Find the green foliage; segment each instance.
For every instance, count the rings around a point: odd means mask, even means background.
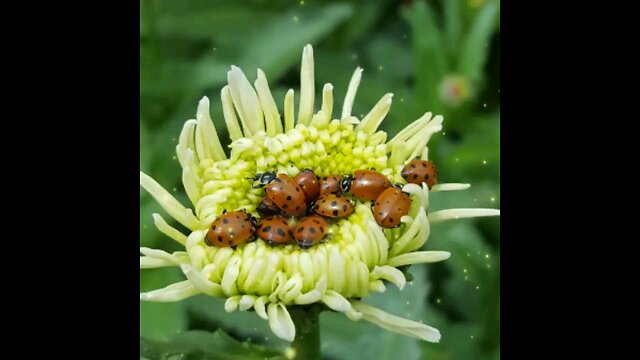
[[[326,82],[334,85],[334,117],[340,113],[349,80],[358,65],[365,69],[352,113],[364,116],[385,93],[393,92],[393,105],[382,127],[391,136],[428,111],[445,116],[443,132],[434,136],[429,145],[431,158],[436,161],[442,182],[469,182],[473,186],[466,191],[431,194],[431,211],[454,207],[500,207],[499,1],[425,0],[403,1],[306,1],[264,0],[241,1],[221,0],[141,0],[140,35],[140,169],[149,174],[185,204],[189,204],[181,184],[181,171],[174,154],[183,121],[194,117],[198,101],[204,96],[210,97],[212,117],[225,147],[228,143],[219,97],[231,64],[240,66],[252,83],[258,67],[264,71],[281,112],[284,93],[290,88],[296,89],[296,105],[299,101],[299,63],[303,46],[310,42],[314,47],[317,103],[321,101],[321,88]],[[375,294],[363,300],[389,312],[437,327],[443,335],[439,345],[421,342],[392,333],[364,321],[354,322],[339,314],[324,312],[321,316],[322,351],[325,359],[373,358],[378,359],[499,359],[500,331],[500,232],[498,219],[460,220],[434,225],[425,249],[451,251],[452,258],[440,264],[412,266],[408,271],[415,277],[402,292],[389,285],[385,294]],[[279,358],[288,344],[272,334],[267,323],[252,312],[225,313],[222,299],[199,296],[176,303],[140,303],[141,359],[226,359]],[[152,213],[160,213],[170,225],[180,228],[146,192],[140,191],[140,245],[172,251],[179,249],[178,244],[162,235],[153,224]],[[140,271],[141,292],[155,289],[185,279],[178,268]],[[445,76],[462,75],[469,83],[469,98],[457,105],[444,101],[439,91]]]
[[[201,331],[190,331],[174,335],[169,340],[153,340],[141,337],[140,342],[140,354],[141,358],[152,360],[160,360],[178,358],[192,360],[269,360],[285,359],[279,352],[245,342],[240,342],[231,337],[221,330],[212,333]]]

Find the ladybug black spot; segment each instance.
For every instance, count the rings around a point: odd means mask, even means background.
[[[426,168],[427,167],[427,163],[425,161],[424,163],[423,161],[422,166]]]
[[[344,212],[345,211],[346,212],[348,208],[348,205],[346,204],[344,204],[342,208]]]
[[[320,224],[320,223],[317,219],[313,219],[313,222],[317,223],[315,224]]]
[[[229,240],[227,241],[228,245],[232,245],[233,241],[232,243],[232,240]]]
[[[320,228],[321,233],[324,233],[324,229],[321,225]]]
[[[228,224],[228,222],[229,222],[227,218],[224,218],[223,221],[224,224]]]
[[[278,235],[283,237],[284,235],[285,237],[285,233],[280,227],[279,229],[278,227],[277,232]]]
[[[316,232],[316,231],[315,227],[310,227],[309,232],[310,230],[310,232],[315,234]]]
[[[418,175],[416,174],[414,174],[413,177],[414,180],[418,178]]]
[[[218,241],[221,242],[223,241],[222,236],[218,236]]]
[[[266,226],[268,227],[263,228],[263,232],[265,233],[269,233],[267,232],[271,231],[271,226]]]
[[[332,201],[330,205],[333,207],[337,206],[337,201]]]
[[[411,166],[410,166],[412,169],[417,167],[416,166],[415,164],[411,164]]]
[[[338,216],[339,212],[338,210],[333,210],[333,214],[334,216]]]
[[[216,226],[214,225],[213,224],[212,230],[216,231],[214,230],[216,230]]]
[[[425,174],[424,179],[427,180],[429,179],[429,174]]]
[[[286,209],[288,206],[289,205],[285,204],[282,206],[282,209]]]
[[[286,198],[286,200],[291,201],[289,200],[293,200],[292,199],[291,195],[287,195]]]

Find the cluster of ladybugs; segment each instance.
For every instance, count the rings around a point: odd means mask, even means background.
[[[401,190],[402,184],[392,185],[388,178],[375,170],[356,170],[352,175],[332,175],[320,178],[314,174],[312,170],[306,169],[293,178],[283,173],[265,172],[248,179],[253,181],[253,188],[265,188],[265,196],[256,209],[263,216],[260,220],[243,210],[225,212],[213,222],[204,241],[210,246],[235,247],[251,240],[256,236],[262,239],[271,245],[288,244],[293,240],[303,249],[307,249],[324,239],[330,226],[329,222],[348,217],[354,212],[354,205],[345,194],[349,194],[361,201],[372,201],[374,219],[382,228],[394,228],[401,224],[400,219],[408,213],[411,202],[409,195]],[[409,183],[419,184],[426,183],[430,188],[437,183],[437,170],[433,162],[416,159],[406,164],[400,174]]]

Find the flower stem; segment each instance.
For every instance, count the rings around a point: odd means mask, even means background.
[[[316,360],[321,359],[320,346],[319,315],[323,307],[316,305],[308,306],[294,306],[289,308],[289,312],[296,328],[296,337],[291,345],[295,352],[293,359]]]

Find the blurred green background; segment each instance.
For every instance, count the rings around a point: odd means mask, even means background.
[[[179,163],[174,157],[178,134],[185,120],[195,117],[196,106],[202,95],[211,98],[211,114],[223,140],[226,136],[219,95],[231,63],[242,68],[252,83],[258,67],[265,71],[280,111],[286,89],[293,88],[299,93],[299,68],[303,45],[310,43],[314,46],[316,95],[327,81],[334,85],[334,116],[340,111],[350,77],[357,65],[365,68],[352,113],[365,115],[385,92],[394,92],[393,106],[382,127],[392,135],[427,111],[444,115],[444,130],[430,141],[430,156],[438,166],[441,182],[471,182],[469,191],[433,193],[430,210],[455,207],[500,207],[500,71],[500,46],[499,1],[485,0],[399,1],[191,1],[140,0],[140,166],[184,203],[189,204],[182,188]],[[341,315],[323,313],[321,317],[323,357],[327,359],[499,359],[500,349],[500,218],[461,220],[434,225],[425,249],[451,251],[452,258],[442,263],[411,267],[415,280],[400,293],[391,285],[386,293],[373,295],[366,300],[394,314],[422,321],[441,329],[442,342],[434,345],[387,332],[367,322],[351,322]],[[148,358],[153,346],[211,346],[219,355],[212,355],[205,349],[193,349],[186,358],[201,359],[218,358],[223,348],[229,354],[252,350],[256,358],[270,357],[268,349],[241,346],[240,341],[282,349],[287,345],[271,334],[267,323],[252,313],[224,313],[222,300],[199,296],[177,303],[140,303],[140,336]],[[151,213],[163,211],[142,189],[140,193],[140,244],[146,246],[178,251],[177,245],[154,229]],[[140,291],[147,291],[184,279],[178,269],[140,270]],[[191,330],[217,331],[215,335],[198,333],[204,340],[189,342],[175,334]],[[240,359],[250,355],[236,355]]]

